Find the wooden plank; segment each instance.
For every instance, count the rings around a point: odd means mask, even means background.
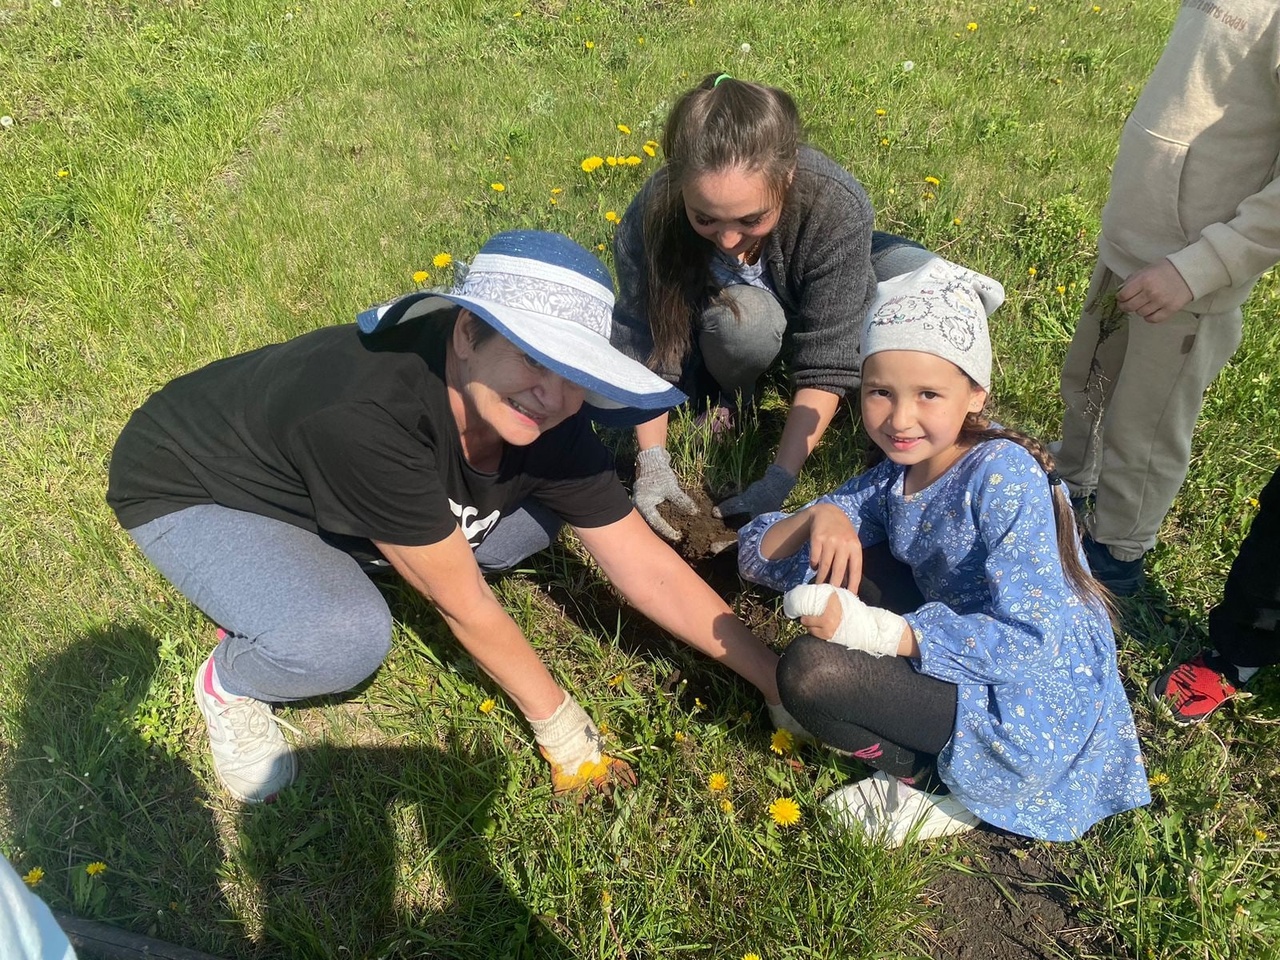
[[[116,928],[103,923],[81,919],[54,911],[55,918],[74,947],[80,960],[180,960],[222,960],[217,957]]]

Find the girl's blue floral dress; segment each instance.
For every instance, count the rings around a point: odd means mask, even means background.
[[[1150,792],[1130,708],[1118,674],[1114,634],[1106,614],[1075,595],[1066,582],[1058,552],[1049,483],[1042,468],[1022,446],[998,438],[976,444],[933,484],[912,496],[903,494],[904,468],[886,460],[818,501],[837,505],[851,518],[865,547],[887,540],[894,557],[910,566],[926,603],[906,617],[921,650],[912,665],[923,674],[958,685],[958,704],[953,735],[938,757],[938,774],[962,803],[986,822],[1023,835],[1054,841],[1076,839],[1103,817],[1149,803]],[[761,515],[741,531],[740,566],[745,578],[785,591],[811,577],[807,545],[792,557],[769,562],[760,555],[760,538],[783,513]]]

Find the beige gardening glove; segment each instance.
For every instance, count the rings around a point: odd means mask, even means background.
[[[634,786],[637,778],[629,763],[602,753],[603,738],[595,724],[574,698],[566,693],[564,701],[548,719],[529,721],[542,754],[552,767],[553,793],[558,796],[568,794],[586,794],[595,789],[610,795],[615,785]]]

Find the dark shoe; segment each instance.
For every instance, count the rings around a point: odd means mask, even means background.
[[[1174,722],[1186,726],[1203,721],[1216,709],[1240,692],[1241,684],[1233,666],[1214,653],[1203,651],[1188,662],[1172,667],[1154,680],[1147,689],[1153,702],[1167,706]]]
[[[1119,560],[1112,555],[1108,547],[1095,541],[1091,536],[1084,536],[1083,545],[1089,567],[1093,576],[1117,597],[1131,597],[1140,590],[1144,582],[1144,567],[1142,558],[1130,561]]]

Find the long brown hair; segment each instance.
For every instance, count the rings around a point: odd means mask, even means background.
[[[662,372],[678,372],[691,348],[695,315],[707,303],[709,244],[694,231],[684,210],[684,185],[705,174],[735,169],[763,174],[774,202],[784,202],[801,140],[800,116],[791,96],[779,89],[712,73],[680,97],[666,119],[662,140],[664,164],[655,176],[652,193],[642,216],[648,284],[647,311],[654,347],[648,366]]]
[[[1021,432],[1002,427],[994,427],[985,410],[968,413],[956,441],[966,449],[984,441],[999,439],[1009,440],[1025,448],[1044,471],[1049,481],[1059,556],[1067,584],[1077,596],[1104,611],[1114,624],[1118,621],[1118,610],[1113,594],[1095,578],[1080,558],[1080,531],[1079,522],[1063,485],[1057,474],[1055,461],[1047,446],[1037,439]],[[867,459],[869,464],[879,463],[885,453],[871,441]]]

